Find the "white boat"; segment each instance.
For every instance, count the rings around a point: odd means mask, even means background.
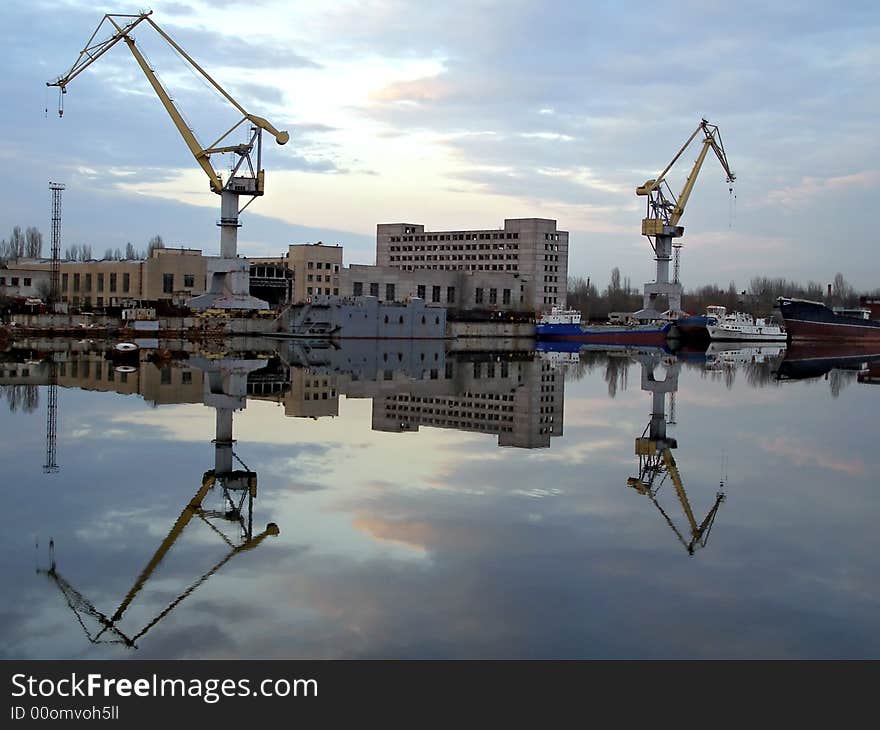
[[[706,313],[707,322],[706,327],[710,339],[743,342],[759,341],[766,342],[784,342],[788,338],[784,329],[778,325],[761,318],[755,319],[749,314],[738,312],[728,313],[724,306],[708,306]]]
[[[553,306],[550,312],[545,312],[538,321],[538,324],[544,325],[573,324],[580,324],[582,316],[580,310],[564,309],[558,306]]]

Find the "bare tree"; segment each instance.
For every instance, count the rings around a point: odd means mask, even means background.
[[[25,235],[23,234],[20,226],[14,226],[9,242],[9,257],[17,259],[23,257],[25,252]]]
[[[39,230],[35,227],[31,226],[26,229],[25,234],[25,255],[29,258],[36,259],[42,257],[43,237]]]
[[[164,249],[165,245],[163,240],[161,236],[157,234],[149,240],[148,245],[146,258],[150,258],[154,250],[159,249]]]

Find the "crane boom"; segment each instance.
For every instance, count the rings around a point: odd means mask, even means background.
[[[729,184],[734,182],[736,178],[729,165],[717,125],[711,124],[703,118],[697,127],[673,158],[656,178],[647,180],[644,184],[636,188],[636,195],[649,197],[649,216],[643,223],[643,235],[653,235],[661,225],[676,226],[684,213],[685,207],[693,189],[706,156],[711,147],[726,173],[726,180]],[[669,199],[664,195],[662,186],[666,181],[667,174],[702,130],[704,136],[701,149],[682,190],[677,198],[669,192]]]
[[[150,17],[152,10],[136,15],[106,14],[72,66],[67,72],[53,81],[47,82],[47,86],[57,86],[64,95],[69,83],[121,40],[125,42],[195,159],[209,178],[211,190],[219,195],[224,189],[222,178],[211,165],[210,154],[234,152],[244,157],[250,153],[254,144],[217,146],[245,121],[273,135],[279,145],[287,144],[289,133],[278,129],[264,118],[249,113],[161,28]],[[242,119],[207,148],[203,148],[151,67],[137,47],[131,32],[144,20],[231,104],[242,114]],[[115,30],[112,36],[102,41],[94,42],[105,23],[109,23]],[[257,183],[248,193],[255,195],[263,194],[261,170],[257,177]],[[63,106],[59,105],[59,115],[63,115]]]

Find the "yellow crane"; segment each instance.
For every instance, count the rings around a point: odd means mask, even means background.
[[[262,167],[261,133],[265,131],[272,135],[280,146],[289,141],[289,132],[279,130],[264,118],[248,112],[161,28],[151,19],[152,11],[136,14],[106,14],[69,70],[55,80],[47,82],[47,86],[59,88],[59,116],[63,116],[63,97],[72,81],[120,41],[124,41],[198,164],[209,178],[211,190],[221,196],[221,215],[218,224],[221,230],[220,254],[225,263],[209,265],[209,294],[192,301],[189,305],[200,310],[211,307],[246,309],[265,309],[269,305],[248,296],[247,260],[237,261],[237,234],[239,226],[239,196],[250,196],[251,200],[265,193],[265,173]],[[143,22],[152,27],[175,51],[241,114],[241,118],[211,144],[203,147],[136,44],[132,31]],[[231,153],[237,156],[228,179],[224,180],[211,163],[211,155]],[[229,144],[229,137],[246,123],[250,126],[249,140],[242,144]],[[110,26],[111,36],[97,40],[104,26]]]
[[[642,235],[647,237],[654,251],[657,264],[655,283],[645,285],[644,309],[647,313],[656,311],[654,303],[658,295],[669,296],[669,309],[679,312],[681,308],[681,287],[676,269],[673,281],[669,281],[669,263],[672,258],[673,247],[680,248],[680,244],[673,244],[673,239],[683,237],[684,229],[679,223],[709,150],[713,151],[724,169],[730,193],[736,177],[730,168],[718,127],[702,119],[697,127],[677,153],[657,177],[650,179],[636,188],[636,196],[646,196],[647,213],[642,222]],[[695,139],[699,138],[702,132],[701,147],[696,160],[677,198],[673,193],[665,177]]]

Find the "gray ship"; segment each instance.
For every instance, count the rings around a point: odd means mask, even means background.
[[[404,303],[381,302],[374,296],[350,297],[326,296],[314,296],[310,302],[292,305],[282,314],[282,332],[291,337],[337,339],[446,339],[446,309],[442,307],[427,306],[422,299],[414,298]]]

